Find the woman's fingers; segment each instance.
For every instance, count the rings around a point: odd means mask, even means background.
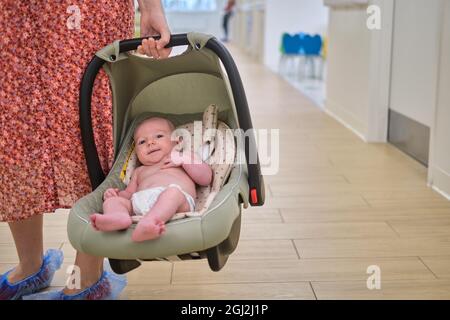
[[[171,52],[171,48],[164,48],[160,50],[159,49],[159,53],[160,59],[163,59],[168,58]]]
[[[146,56],[157,58],[154,56],[154,52],[152,52],[151,43],[150,39],[151,40],[155,41],[151,38],[147,38],[149,39],[143,39],[142,44],[142,48],[144,52],[143,52]]]
[[[161,33],[161,37],[157,42],[157,49],[161,58],[166,58],[170,55],[171,49],[172,48],[165,48],[165,46],[169,43],[170,39],[170,31],[169,33],[168,29],[163,29],[165,30]]]
[[[152,57],[156,59],[160,56],[159,55],[156,49],[156,46],[155,39],[151,38],[146,39],[142,40],[142,47],[144,50],[144,52],[147,56]]]
[[[152,38],[144,39],[143,38],[142,43],[139,47],[138,45],[137,51],[138,53],[147,55],[156,59],[163,59],[169,57],[171,50],[171,48],[164,48],[168,43],[170,39],[170,33],[168,37],[167,35],[164,39],[162,38],[156,42],[156,40]]]
[[[142,43],[143,46],[145,50],[145,53],[149,56],[157,59],[159,56],[158,52],[156,48],[156,41],[152,38],[148,38],[150,39],[144,39]]]
[[[144,54],[148,56],[151,56],[151,54],[148,43],[150,41],[147,39],[143,39],[142,42],[141,46],[143,51],[143,55]]]
[[[160,39],[157,42],[157,49],[160,50],[164,49],[165,46],[169,43],[170,39],[170,33],[166,30],[164,30],[161,35]]]
[[[152,55],[154,58],[159,59],[160,57],[160,55],[157,49],[157,45],[155,39],[151,38],[149,40],[149,45],[150,51]]]

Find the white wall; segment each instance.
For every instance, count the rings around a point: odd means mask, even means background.
[[[332,6],[330,11],[327,88],[327,97],[325,105],[325,110],[355,132],[359,137],[368,142],[385,142],[387,138],[387,128],[391,69],[392,28],[393,18],[393,0],[372,0],[364,4],[364,0],[340,1],[327,1],[327,3],[346,4],[337,7]],[[379,30],[369,30],[367,26],[368,15],[367,7],[374,4],[379,7],[381,12],[381,24]]]
[[[264,59],[264,63],[272,70],[277,71],[280,53],[279,52],[281,37],[284,32],[295,33],[301,32],[312,33],[317,33],[322,35],[326,33],[328,22],[328,8],[324,6],[322,0],[266,0],[265,21]]]
[[[263,62],[264,50],[265,20],[265,4],[266,0],[240,0],[238,3],[237,9],[231,23],[231,39],[233,44],[237,45],[250,56],[259,62]]]
[[[347,125],[359,135],[365,139],[367,135],[368,121],[369,97],[369,80],[370,76],[369,72],[370,56],[370,32],[366,27],[366,22],[367,16],[364,8],[353,8],[351,9],[332,9],[330,12],[329,29],[328,58],[327,64],[328,68],[327,81],[327,95],[325,105],[325,109]]]
[[[198,11],[194,12],[172,11],[167,11],[166,15],[169,26],[172,33],[201,32],[213,35],[220,39],[223,35],[222,28],[222,19],[225,0],[217,0],[217,11]]]
[[[330,13],[327,95],[326,109],[349,126],[367,141],[385,142],[388,107],[430,127],[433,118],[437,91],[439,36],[441,27],[439,23],[441,0],[394,0],[371,0],[369,4],[375,4],[381,7],[382,30],[369,30],[366,26],[367,17],[366,6],[350,8],[332,9]]]
[[[440,62],[439,68],[438,87],[436,113],[431,132],[431,145],[429,175],[429,182],[435,188],[440,191],[450,199],[450,58],[450,1],[444,1],[443,20],[441,35]]]
[[[370,131],[376,131],[377,124],[379,130],[386,132],[386,122],[387,106],[392,103],[395,109],[431,127],[430,155],[428,183],[450,199],[450,45],[450,0],[413,0],[418,5],[410,8],[406,0],[397,0],[402,8],[393,15],[393,0],[370,0],[382,7],[382,31],[369,31],[365,24],[367,16],[365,8],[341,9],[330,10],[328,66],[328,73],[326,110],[349,127],[365,140],[372,141]],[[419,37],[427,35],[427,39],[421,42]],[[392,48],[396,49],[390,60]],[[426,7],[420,6],[426,2]],[[380,133],[379,137],[386,136]]]
[[[430,127],[432,122],[436,103],[436,92],[438,76],[438,65],[440,34],[440,26],[438,22],[441,14],[441,1],[405,0],[396,0],[395,4],[393,46],[390,108],[418,122]]]

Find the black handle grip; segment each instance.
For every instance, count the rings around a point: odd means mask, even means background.
[[[105,61],[95,55],[87,67],[83,76],[80,89],[80,98],[79,102],[80,112],[80,124],[82,141],[90,179],[93,190],[97,187],[104,181],[105,177],[100,164],[94,138],[91,115],[91,100],[93,87],[96,76]],[[241,79],[236,65],[227,49],[216,38],[212,38],[206,43],[205,47],[214,52],[219,58],[223,64],[229,79],[236,107],[240,127],[245,131],[253,128],[247,101]],[[245,153],[247,161],[248,173],[248,179],[250,190],[249,201],[251,205],[256,206],[264,205],[265,197],[264,182],[261,174],[260,165],[255,138],[253,133],[248,135],[249,141],[245,145]],[[119,43],[120,53],[135,50],[145,38],[126,39]],[[170,40],[166,47],[173,47],[177,46],[190,45],[187,34],[177,34],[171,36]],[[250,150],[256,159],[256,163],[248,163],[250,157]],[[155,36],[154,39],[159,39],[159,36]],[[200,46],[195,45],[198,50]]]

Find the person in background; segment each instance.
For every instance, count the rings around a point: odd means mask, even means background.
[[[226,5],[224,9],[225,13],[223,17],[223,23],[224,37],[222,40],[223,42],[227,42],[229,39],[229,21],[233,14],[233,10],[236,4],[236,1],[234,0],[228,0]]]

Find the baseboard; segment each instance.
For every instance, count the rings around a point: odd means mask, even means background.
[[[429,143],[430,139],[430,128],[427,126],[389,108],[389,119],[388,142],[392,144],[396,147],[426,166],[428,166],[429,158],[429,151],[430,147]]]
[[[447,172],[440,168],[436,166],[433,166],[428,169],[433,171],[432,172],[432,180],[430,184],[433,190],[434,190],[439,193],[447,199],[450,200],[450,173]]]
[[[350,113],[344,109],[339,107],[334,103],[328,99],[326,99],[324,111],[329,115],[351,131],[362,140],[367,143],[367,141],[365,133],[366,129],[365,130],[365,125]]]

